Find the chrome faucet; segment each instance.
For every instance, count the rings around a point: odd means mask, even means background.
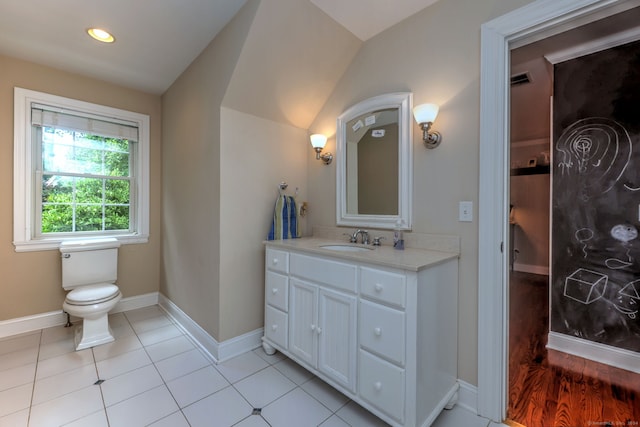
[[[359,229],[354,232],[354,233],[352,237],[352,241],[357,244],[357,238],[360,233],[361,236],[361,240],[363,244],[368,245],[369,243],[369,235],[367,231],[365,230]]]

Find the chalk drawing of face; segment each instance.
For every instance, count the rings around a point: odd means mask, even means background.
[[[615,239],[621,242],[626,243],[630,242],[638,237],[638,230],[634,226],[627,224],[618,224],[613,227],[610,232],[611,236]]]

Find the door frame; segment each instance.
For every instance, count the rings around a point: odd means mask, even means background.
[[[510,50],[640,5],[640,0],[537,0],[525,6],[483,24],[481,28],[481,64],[479,213],[478,284],[478,365],[477,414],[499,423],[505,419],[508,400],[508,263],[509,145],[509,102]]]

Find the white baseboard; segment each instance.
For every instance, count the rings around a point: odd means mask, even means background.
[[[0,321],[0,338],[11,336],[34,331],[41,329],[63,325],[67,322],[66,314],[61,309],[55,311],[11,319],[4,321]],[[158,292],[137,296],[122,298],[110,313],[117,313],[157,304],[158,302]]]
[[[178,325],[207,355],[212,362],[219,363],[256,348],[261,345],[261,339],[263,335],[263,327],[223,342],[219,343],[176,305],[160,293],[158,305],[170,316],[175,320]]]
[[[513,268],[515,271],[535,274],[544,275],[549,275],[549,267],[547,266],[533,265],[523,264],[515,262]]]
[[[640,353],[586,340],[555,332],[549,332],[547,348],[560,351],[591,360],[637,373],[640,373]]]
[[[477,415],[477,394],[478,392],[477,387],[462,380],[458,379],[459,386],[458,393],[459,393],[458,398],[457,405],[462,407],[467,410]]]

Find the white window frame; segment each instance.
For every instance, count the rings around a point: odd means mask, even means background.
[[[36,237],[34,230],[34,210],[36,185],[34,170],[34,148],[31,118],[32,104],[41,104],[63,109],[78,111],[93,115],[108,117],[137,124],[139,135],[135,168],[136,180],[136,188],[131,190],[135,199],[131,201],[137,211],[133,216],[135,232],[126,231],[116,234],[109,232],[109,236],[117,238],[122,244],[135,243],[147,243],[149,232],[149,116],[138,113],[16,87],[14,93],[14,236],[13,242],[16,252],[38,251],[58,249],[62,241],[87,239],[87,235],[70,236]],[[104,236],[101,232],[95,236]]]

